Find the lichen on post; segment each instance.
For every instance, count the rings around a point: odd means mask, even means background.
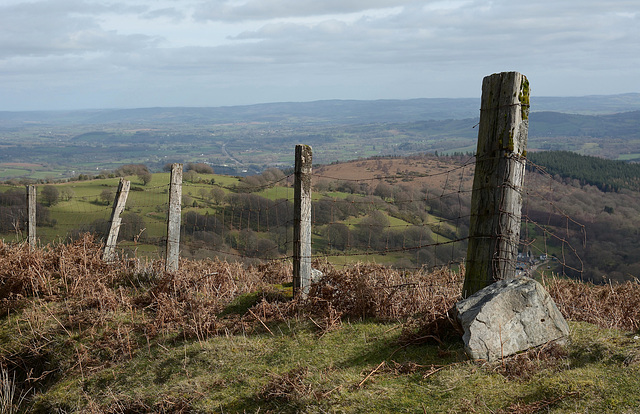
[[[183,164],[177,163],[172,164],[169,191],[169,208],[167,224],[167,242],[166,247],[165,272],[176,272],[179,267],[179,254],[180,232],[182,189]]]
[[[311,185],[312,161],[312,148],[308,145],[296,145],[295,152],[294,211],[294,238],[293,261],[293,285],[294,295],[299,295],[306,296],[311,282]]]
[[[480,120],[471,207],[470,225],[463,296],[467,297],[498,280],[515,278],[516,262],[520,231],[522,199],[521,195],[525,171],[530,89],[527,77],[517,72],[505,72],[484,77],[483,83]]]
[[[115,250],[119,233],[121,222],[122,220],[120,216],[125,208],[126,202],[130,188],[130,182],[121,177],[114,201],[110,221],[110,227],[103,254],[103,261],[110,262],[116,259],[116,255]]]

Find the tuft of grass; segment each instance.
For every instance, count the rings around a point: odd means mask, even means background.
[[[16,395],[16,378],[15,371],[12,376],[4,365],[0,364],[0,414],[11,414],[20,412],[22,404],[27,396],[27,392],[21,391],[19,395]]]

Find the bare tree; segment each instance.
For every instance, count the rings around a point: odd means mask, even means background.
[[[59,199],[59,190],[55,187],[51,185],[45,185],[41,193],[41,200],[49,206],[52,206],[58,203]]]

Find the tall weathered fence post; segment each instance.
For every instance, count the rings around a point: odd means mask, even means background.
[[[515,273],[521,221],[522,191],[525,171],[529,105],[529,82],[525,76],[516,72],[504,72],[485,77],[483,81],[480,119],[475,170],[472,195],[469,240],[466,263],[466,272],[463,289],[463,296],[467,297],[498,280],[515,278]]]
[[[310,146],[306,145],[296,145],[295,152],[294,208],[294,228],[293,267],[293,284],[294,296],[300,295],[305,296],[308,292],[311,279],[311,183],[312,161],[312,150]]]
[[[182,189],[182,182],[183,164],[172,164],[170,185],[169,192],[169,207],[167,227],[167,239],[166,252],[165,271],[170,272],[174,272],[178,270],[179,256],[180,229],[181,213]]]
[[[36,233],[36,187],[33,185],[27,185],[27,229],[28,243],[31,249],[35,249],[37,244]]]
[[[110,221],[110,228],[103,254],[103,260],[107,262],[111,261],[115,259],[115,251],[121,223],[121,215],[125,208],[126,202],[130,188],[130,181],[121,178],[119,184],[114,201]]]

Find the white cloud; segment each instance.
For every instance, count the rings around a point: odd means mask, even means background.
[[[183,21],[186,17],[185,13],[173,7],[164,8],[151,10],[141,15],[141,18],[146,19],[168,19],[172,21],[177,22]]]
[[[315,0],[251,0],[240,2],[232,0],[228,1],[210,0],[201,3],[197,8],[194,15],[197,20],[232,21],[255,20],[259,21],[292,17],[324,16],[328,15],[343,14],[372,10],[392,8],[412,3],[412,0],[325,0],[321,1]]]
[[[98,17],[106,14],[138,13],[143,8],[121,4],[99,4],[76,0],[27,2],[0,7],[0,26],[4,32],[0,40],[0,58],[21,56],[76,55],[83,52],[104,51],[129,51],[149,46],[158,40],[154,37],[143,34],[123,35],[114,30],[109,30],[101,27]]]
[[[187,0],[41,0],[37,1],[5,0],[0,7],[0,92],[7,105],[30,106],[26,91],[51,90],[51,106],[58,104],[75,107],[109,105],[113,106],[188,105],[220,105],[229,103],[330,98],[405,98],[425,96],[477,96],[482,76],[504,70],[518,70],[530,76],[534,93],[555,95],[628,92],[637,90],[633,83],[640,63],[640,22],[636,0],[581,1],[579,7],[571,0],[540,0],[533,2],[506,0],[470,0],[448,1],[412,0],[222,0],[215,1]],[[52,91],[69,91],[61,102]],[[101,84],[90,93],[91,82]]]

